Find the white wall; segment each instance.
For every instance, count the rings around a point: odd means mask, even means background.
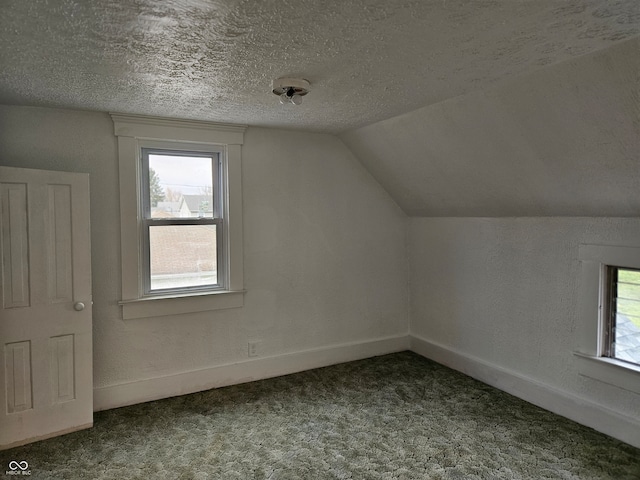
[[[120,306],[119,205],[116,141],[108,114],[43,108],[0,106],[0,165],[81,172],[91,174],[91,216],[94,317],[94,379],[98,409],[341,361],[407,348],[407,268],[405,254],[405,215],[335,136],[253,128],[246,130],[243,152],[245,307],[190,315],[122,321]],[[246,363],[246,368],[232,369],[223,367],[247,360],[247,341],[259,341],[257,361]],[[296,352],[312,352],[306,355],[281,356]],[[269,364],[264,357],[280,357]]]
[[[611,418],[620,419],[630,427],[624,440],[640,446],[640,395],[580,375],[574,352],[577,348],[577,327],[579,308],[581,267],[577,257],[580,243],[610,245],[637,246],[640,239],[640,218],[555,218],[417,218],[409,220],[408,239],[410,274],[410,334],[420,340],[413,343],[418,351],[544,407],[606,431],[603,421],[612,424]],[[579,411],[586,405],[592,414]]]

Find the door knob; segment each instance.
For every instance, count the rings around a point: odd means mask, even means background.
[[[85,306],[86,305],[82,302],[78,302],[74,304],[74,310],[79,311],[80,311],[84,310]]]

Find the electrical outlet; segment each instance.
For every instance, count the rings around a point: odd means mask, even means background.
[[[248,345],[248,356],[250,357],[254,357],[258,356],[258,342],[249,342]]]

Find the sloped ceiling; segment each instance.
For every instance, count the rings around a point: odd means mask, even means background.
[[[468,93],[607,47],[639,34],[640,4],[637,0],[263,0],[113,0],[91,1],[65,0],[3,0],[0,4],[0,103],[75,108],[304,129],[334,133],[356,128]],[[272,78],[291,75],[307,77],[313,88],[302,107],[282,106],[270,92]]]
[[[409,216],[640,216],[640,40],[636,38],[605,50],[541,70],[480,92],[471,93],[345,133],[341,138]]]

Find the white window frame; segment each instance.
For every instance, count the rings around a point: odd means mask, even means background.
[[[605,331],[607,326],[609,313],[608,300],[608,268],[611,266],[640,269],[640,247],[589,245],[579,245],[579,259],[581,263],[581,278],[580,309],[578,313],[577,349],[574,353],[576,357],[580,374],[629,391],[640,394],[640,366],[605,356]]]
[[[246,126],[120,114],[111,114],[118,143],[120,196],[122,289],[122,299],[119,303],[123,308],[123,319],[130,319],[200,312],[204,311],[239,307],[243,305],[244,284],[243,279],[243,255],[241,169],[241,147]],[[224,223],[223,234],[225,288],[202,291],[183,292],[164,295],[145,295],[142,249],[141,226],[143,215],[140,190],[142,177],[140,156],[143,147],[187,151],[204,151],[214,149],[220,152],[220,161],[226,178]]]
[[[228,182],[226,178],[225,169],[221,168],[224,164],[224,152],[219,146],[207,145],[191,145],[190,151],[157,147],[154,142],[140,141],[142,167],[140,180],[141,192],[141,243],[143,266],[142,270],[143,284],[143,296],[153,296],[203,292],[218,290],[228,290],[227,275],[227,262],[224,237],[224,233],[227,228],[226,190]],[[154,225],[190,225],[201,224],[216,225],[217,229],[216,240],[217,272],[218,285],[205,286],[183,287],[166,291],[151,289],[150,245],[149,237],[150,227]],[[182,218],[154,219],[147,216],[150,210],[148,189],[149,185],[148,156],[155,153],[188,156],[211,155],[213,162],[212,179],[214,179],[213,189],[214,209],[212,218]]]

